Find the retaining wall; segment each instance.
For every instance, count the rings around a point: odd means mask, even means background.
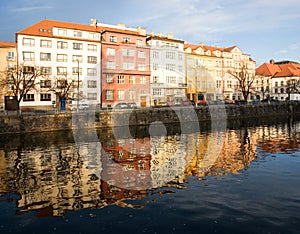
[[[0,134],[15,133],[23,133],[66,130],[76,129],[103,128],[107,128],[121,126],[140,126],[154,124],[174,124],[181,123],[213,121],[219,122],[223,121],[238,120],[246,118],[258,118],[293,115],[300,115],[300,102],[288,103],[270,104],[242,105],[213,105],[194,108],[190,107],[157,108],[149,109],[142,109],[118,111],[92,111],[75,113],[70,112],[51,114],[36,113],[33,115],[0,115]]]

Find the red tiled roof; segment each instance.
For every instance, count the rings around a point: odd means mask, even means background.
[[[282,77],[299,76],[300,78],[300,64],[295,63],[279,64],[264,63],[256,69],[256,74],[259,75],[277,77]]]
[[[0,47],[16,47],[17,45],[17,43],[13,42],[0,42]]]
[[[100,26],[96,27],[91,25],[80,24],[74,23],[65,22],[50,20],[43,20],[29,27],[18,32],[17,34],[30,35],[48,37],[53,37],[53,28],[62,28],[94,32],[101,32],[102,30],[107,31],[119,33],[136,35],[143,36],[139,34],[140,33],[132,30],[125,30],[114,28]]]

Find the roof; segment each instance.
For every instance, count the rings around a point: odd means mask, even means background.
[[[300,77],[300,64],[299,64],[295,62],[291,62],[289,63],[280,64],[272,63],[265,63],[260,66],[256,69],[256,74],[268,77],[278,77],[276,78],[283,77],[291,77],[296,76]]]
[[[3,47],[1,48],[6,47],[16,47],[17,45],[17,43],[13,42],[0,42],[0,47]]]
[[[89,25],[81,24],[51,20],[43,20],[33,25],[18,32],[16,34],[29,35],[47,37],[53,37],[53,28],[61,28],[79,30],[84,31],[95,32],[99,32],[107,31],[125,34],[129,34],[143,36],[138,31],[117,29],[118,28]]]

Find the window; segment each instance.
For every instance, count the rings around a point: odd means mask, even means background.
[[[125,100],[125,90],[117,90],[117,99],[120,100]]]
[[[51,53],[40,53],[40,61],[51,61]]]
[[[35,46],[35,40],[31,38],[23,38],[23,46],[31,46],[31,47]]]
[[[23,52],[23,60],[26,61],[34,61],[35,60],[35,56],[34,52]]]
[[[137,45],[141,46],[142,44],[143,46],[143,40],[139,39],[137,39]]]
[[[88,63],[91,63],[96,64],[97,62],[97,57],[95,56],[88,56]]]
[[[73,43],[73,49],[76,50],[82,50],[83,48],[83,47],[82,43]]]
[[[183,71],[183,66],[182,65],[178,65],[178,71],[182,73]]]
[[[34,94],[25,94],[23,100],[25,102],[30,101],[34,101]]]
[[[130,43],[131,41],[131,39],[127,37],[124,37],[123,40],[124,43]]]
[[[93,80],[88,80],[87,83],[88,88],[97,88],[97,81]]]
[[[15,58],[15,53],[10,51],[9,50],[7,59],[10,60],[14,60]]]
[[[23,69],[23,73],[27,74],[29,73],[31,73],[29,74],[34,73],[34,67],[30,66],[24,66]]]
[[[115,36],[110,36],[109,39],[110,42],[115,42],[116,44],[117,40],[117,37]]]
[[[134,56],[135,52],[135,50],[131,49],[122,49],[122,55],[125,56]]]
[[[138,64],[138,70],[141,71],[145,71],[146,69],[146,65],[144,64]]]
[[[57,75],[67,75],[67,67],[57,67]]]
[[[52,46],[52,41],[48,40],[41,40],[40,43],[40,47],[47,48],[51,48]]]
[[[96,52],[97,50],[97,45],[93,44],[88,44],[88,51],[92,51]]]
[[[50,71],[52,71],[51,68],[52,67],[41,67],[40,69],[41,75],[51,75],[52,72]]]
[[[113,74],[106,74],[106,82],[107,84],[111,84],[114,83],[114,79]]]
[[[167,83],[171,84],[175,84],[176,82],[176,77],[174,76],[167,76],[166,79]]]
[[[232,88],[232,81],[227,81],[227,88]]]
[[[123,75],[118,75],[117,82],[119,84],[124,84],[125,82],[125,76]]]
[[[67,54],[57,54],[57,62],[67,62]]]
[[[40,88],[50,88],[51,86],[51,80],[41,80],[40,83]]]
[[[99,40],[100,39],[100,35],[97,33],[91,33],[90,31],[89,36],[89,38],[95,40]]]
[[[107,69],[115,69],[116,67],[116,66],[115,62],[111,61],[107,61],[106,66]]]
[[[162,94],[161,89],[155,88],[152,90],[152,94],[158,96],[160,96]]]
[[[82,75],[82,68],[79,68],[79,71],[78,69],[78,67],[73,67],[72,70],[72,75],[78,75],[78,71],[79,73],[79,75]]]
[[[153,76],[153,83],[158,83],[159,81],[159,77],[157,76]]]
[[[68,86],[68,84],[67,80],[63,79],[61,80],[57,80],[57,84],[56,87],[59,88],[64,88]]]
[[[50,101],[51,99],[51,94],[45,93],[41,93],[40,96],[40,101]]]
[[[175,59],[175,52],[166,52],[166,59]]]
[[[138,51],[138,58],[145,58],[145,52],[143,51]]]
[[[154,58],[158,58],[159,56],[159,52],[157,51],[153,51],[152,57]]]
[[[152,64],[152,69],[154,70],[158,70],[158,64]]]
[[[97,93],[87,93],[87,100],[97,100]]]
[[[82,55],[73,55],[72,58],[72,62],[77,62],[82,63],[83,59]]]
[[[140,76],[140,84],[146,84],[146,77],[144,76]]]
[[[113,48],[107,48],[107,55],[110,56],[115,56],[115,49]]]
[[[87,75],[90,76],[96,76],[97,74],[97,69],[95,68],[88,68],[87,71]]]
[[[166,64],[166,70],[173,71],[175,70],[175,64]]]
[[[67,36],[67,30],[63,29],[58,29],[58,35],[61,36]]]
[[[279,86],[278,85],[278,82],[275,82],[275,87]]]
[[[114,90],[105,90],[105,100],[113,100],[114,98]]]
[[[129,84],[135,84],[136,83],[135,76],[129,76]]]
[[[73,36],[76,37],[82,37],[82,32],[80,31],[74,31]]]
[[[7,67],[8,71],[14,71],[15,69],[15,64],[13,63],[8,63],[8,69]]]
[[[57,44],[57,49],[67,49],[68,47],[68,43],[63,41],[58,41]]]
[[[136,98],[136,90],[129,90],[129,100],[135,100]]]
[[[134,63],[130,62],[123,62],[123,66],[122,66],[124,70],[134,70]]]
[[[217,88],[221,88],[222,87],[222,83],[221,80],[217,80],[216,83]]]

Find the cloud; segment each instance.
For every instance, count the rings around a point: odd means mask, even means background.
[[[48,6],[34,6],[30,7],[21,7],[12,9],[13,12],[26,12],[37,11],[47,9],[51,9],[54,7]]]

